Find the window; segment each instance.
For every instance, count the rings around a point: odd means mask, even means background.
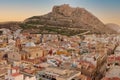
[[[29,57],[31,57],[31,54],[29,54]]]
[[[13,58],[15,58],[15,55],[13,55]]]
[[[38,58],[38,53],[36,55]]]

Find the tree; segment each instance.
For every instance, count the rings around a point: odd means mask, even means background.
[[[43,80],[41,78],[38,80]]]

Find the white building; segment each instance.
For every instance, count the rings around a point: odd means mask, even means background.
[[[5,77],[5,80],[24,80],[24,78],[23,74],[20,74],[19,72],[19,68],[17,67],[15,67],[13,68],[9,70],[8,69],[8,73]]]

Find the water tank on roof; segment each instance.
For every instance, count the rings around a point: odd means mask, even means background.
[[[77,68],[77,66],[76,62],[73,62],[71,66],[75,68],[76,66]]]
[[[36,46],[34,42],[29,42],[24,45],[27,47],[35,47]]]

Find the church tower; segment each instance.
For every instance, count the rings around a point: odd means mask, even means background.
[[[16,40],[15,47],[17,47],[20,51],[21,47],[21,41],[19,37],[17,37]]]

